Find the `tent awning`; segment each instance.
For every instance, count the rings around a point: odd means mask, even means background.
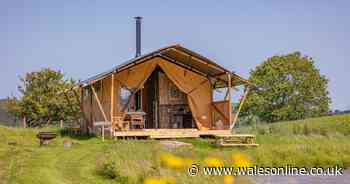
[[[173,46],[166,47],[147,54],[142,55],[136,58],[132,59],[117,66],[108,71],[99,74],[78,83],[76,87],[84,87],[104,78],[108,76],[114,72],[117,73],[149,60],[155,57],[160,57],[168,61],[178,65],[206,77],[210,78],[213,82],[214,88],[220,88],[227,87],[228,81],[227,73],[231,75],[231,86],[246,85],[252,85],[249,81],[231,71],[228,70],[209,59],[201,55],[179,45],[171,45]]]

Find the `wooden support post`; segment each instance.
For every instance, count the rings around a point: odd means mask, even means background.
[[[26,128],[27,127],[26,118],[27,117],[23,116],[23,121],[22,119],[23,123],[23,128]]]
[[[249,90],[249,86],[246,86],[242,97],[241,98],[237,111],[235,114],[234,121],[233,119],[232,127],[233,127],[237,120],[240,112],[244,103],[245,99],[246,99],[247,95],[248,94],[250,89]]]
[[[228,87],[225,95],[224,100],[227,100],[229,96],[229,93],[230,91]]]
[[[90,85],[91,88],[96,100],[100,110],[102,114],[105,121],[105,122],[109,122],[108,121],[107,117],[104,111],[101,103],[95,90],[93,86],[94,85]],[[102,141],[104,141],[104,123],[102,126]]]
[[[111,99],[110,106],[111,104],[110,113],[110,118],[111,124],[110,131],[110,135],[112,138],[114,130],[113,129],[113,122],[114,124],[113,119],[114,115],[115,101],[115,80],[114,73],[112,73],[111,80],[111,96],[110,94]]]
[[[63,120],[61,118],[60,123],[60,127],[62,130],[63,126]]]
[[[229,123],[231,126],[232,120],[232,111],[231,96],[231,73],[227,73],[228,77],[228,93],[229,109]]]

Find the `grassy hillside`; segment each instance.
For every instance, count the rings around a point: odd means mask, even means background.
[[[145,178],[170,178],[168,183],[223,183],[224,179],[220,177],[208,177],[202,176],[192,177],[188,176],[185,168],[177,169],[166,167],[161,160],[163,153],[169,153],[179,158],[187,158],[202,165],[210,158],[222,159],[225,165],[229,165],[232,156],[238,153],[246,156],[252,165],[281,166],[288,164],[299,166],[321,166],[325,167],[337,165],[350,168],[350,115],[337,116],[309,119],[301,121],[276,123],[271,125],[262,125],[243,128],[237,131],[242,132],[256,133],[259,147],[246,149],[230,148],[221,149],[213,147],[209,144],[209,140],[199,139],[186,139],[182,141],[193,143],[194,148],[168,149],[161,146],[158,141],[115,141],[109,140],[102,142],[97,137],[77,137],[60,136],[47,147],[40,147],[35,135],[40,130],[36,129],[24,129],[0,127],[0,183],[10,184],[15,183],[32,184],[74,184],[82,183],[86,184],[131,183],[143,183]],[[73,140],[78,143],[69,148],[63,146],[63,140]],[[250,183],[248,178],[236,178],[237,183]],[[110,179],[109,174],[111,170],[119,175],[114,179]],[[17,145],[13,146],[6,144],[12,140],[17,141]]]
[[[256,165],[277,166],[287,164],[310,167],[316,166],[327,167],[337,165],[344,167],[350,167],[350,114],[346,115],[330,116],[326,117],[287,122],[282,122],[270,124],[266,124],[242,128],[237,131],[240,133],[249,133],[256,134],[258,142],[262,145],[255,150],[249,151],[249,154],[255,159]]]

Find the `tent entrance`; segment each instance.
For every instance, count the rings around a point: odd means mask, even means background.
[[[141,89],[142,103],[142,109],[146,114],[146,119],[145,128],[150,129],[157,129],[196,128],[195,123],[193,118],[192,113],[189,107],[187,99],[187,95],[180,90],[166,75],[160,67],[156,67],[155,69],[145,83],[143,88]]]

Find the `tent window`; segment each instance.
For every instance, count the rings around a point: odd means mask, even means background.
[[[226,92],[227,94],[227,89],[225,88],[216,88],[218,89],[214,89],[212,95],[213,93],[213,100],[214,102],[219,101],[225,100]]]
[[[124,88],[120,88],[119,99],[119,111],[123,111],[122,110],[127,103],[129,98],[130,98],[131,94],[131,91],[127,90],[129,89]]]

